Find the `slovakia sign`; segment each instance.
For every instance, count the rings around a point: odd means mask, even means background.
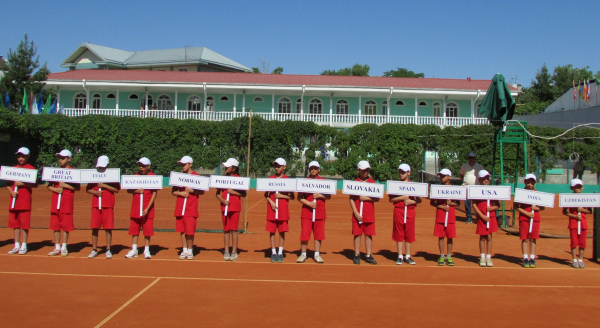
[[[514,198],[515,202],[533,205],[553,208],[555,200],[555,194],[529,190],[516,188]]]
[[[208,177],[196,175],[188,174],[180,172],[170,172],[169,185],[171,186],[184,187],[188,187],[195,190],[200,190],[209,191],[210,181]]]
[[[462,200],[467,200],[467,186],[436,185],[431,185],[431,189],[430,196],[431,199],[441,199]]]
[[[0,171],[0,179],[2,180],[17,181],[29,183],[36,183],[37,175],[38,171],[34,169],[30,169],[18,168],[6,166],[1,166]]]
[[[250,178],[246,177],[234,177],[230,176],[210,175],[210,187],[220,189],[228,189],[230,188],[234,190],[250,190]]]
[[[95,169],[84,169],[80,170],[80,178],[81,176],[80,183],[115,183],[120,182],[120,168],[111,168],[101,172]]]
[[[154,190],[163,188],[163,175],[122,175],[121,178],[121,189],[143,189]]]
[[[379,198],[383,198],[384,192],[384,185],[380,184],[364,182],[357,181],[343,180],[343,188],[342,190],[343,194],[355,195],[360,196],[365,196]]]
[[[296,179],[284,178],[258,178],[257,181],[256,191],[279,192],[296,192]]]
[[[76,169],[68,169],[49,167],[44,167],[42,173],[42,180],[44,181],[63,182],[80,183],[80,170]]]
[[[511,200],[511,187],[509,186],[471,185],[468,188],[468,199],[483,200]]]
[[[301,192],[308,193],[312,193],[329,194],[333,195],[337,193],[337,180],[317,179],[304,178],[300,178],[296,180],[296,191]]]
[[[429,189],[427,183],[421,183],[407,182],[388,180],[387,183],[387,193],[390,195],[396,195],[422,197],[428,197],[428,193]]]
[[[560,193],[559,196],[559,207],[566,207],[564,208],[573,207],[600,207],[600,194],[596,193],[594,194],[590,194],[578,193],[580,194],[572,193]]]

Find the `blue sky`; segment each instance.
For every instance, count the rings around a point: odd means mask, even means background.
[[[558,65],[572,64],[576,67],[589,66],[593,72],[599,71],[598,18],[600,1],[370,1],[153,1],[7,1],[0,5],[3,29],[0,35],[0,55],[6,56],[10,47],[14,50],[26,32],[37,45],[40,58],[54,72],[65,71],[60,65],[83,41],[130,51],[205,46],[248,67],[259,66],[261,58],[267,58],[273,68],[281,66],[286,74],[318,74],[324,70],[349,67],[357,63],[370,65],[371,76],[382,75],[384,71],[402,67],[425,73],[425,77],[490,79],[499,71],[509,80],[516,77],[518,83],[528,86],[544,62],[551,70]]]

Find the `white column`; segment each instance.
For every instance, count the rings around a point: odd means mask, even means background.
[[[89,109],[90,95],[90,91],[88,88],[86,95],[86,114],[89,114]]]
[[[119,89],[117,89],[116,98],[116,109],[118,112],[119,108],[119,98],[120,94]]]
[[[333,96],[333,93],[331,93],[330,96],[330,101],[329,118],[329,125],[332,126],[333,120],[333,104],[332,100]]]
[[[233,112],[236,113],[236,105],[237,95],[235,91],[234,90],[233,101]]]
[[[146,87],[145,98],[145,109],[147,112],[148,108],[148,90]]]
[[[444,97],[443,102],[442,111],[443,111],[442,115],[443,113],[443,125],[445,126],[447,122],[446,119],[447,121],[446,114],[446,97]]]
[[[471,124],[474,124],[475,112],[475,99],[471,99]]]
[[[59,106],[60,104],[60,86],[58,86],[57,89],[57,107],[61,107]],[[38,109],[38,112],[41,113],[41,109]]]
[[[358,112],[358,124],[361,124],[362,120],[361,114],[362,110],[362,99],[361,95],[359,95],[359,99]]]
[[[419,97],[415,96],[415,115],[414,113],[415,119],[415,124],[418,124],[418,98]]]
[[[203,83],[203,92],[204,96],[203,107],[203,112],[206,112],[207,95],[207,92],[206,83]]]
[[[272,92],[272,102],[271,106],[272,105],[271,117],[272,121],[275,117],[274,98],[274,92]]]
[[[177,111],[178,109],[178,90],[176,90],[175,93],[175,101],[174,110]]]
[[[245,112],[245,108],[246,94],[244,89],[243,93],[242,104],[242,110],[244,114]]]

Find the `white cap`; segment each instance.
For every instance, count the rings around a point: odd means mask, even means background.
[[[445,168],[441,170],[438,174],[439,175],[452,176],[452,174],[450,170]]]
[[[239,162],[235,159],[233,158],[229,158],[226,162],[222,163],[223,166],[228,167],[234,166],[238,167],[239,166]]]
[[[22,148],[19,148],[17,152],[14,154],[19,154],[19,153],[24,155],[28,155],[30,154],[30,150],[29,149],[25,147],[20,147]]]
[[[368,168],[371,168],[369,162],[365,160],[361,161],[359,161],[357,167],[360,170],[364,170]]]
[[[97,159],[97,162],[96,167],[107,167],[109,163],[109,158],[107,156],[103,155]]]
[[[579,185],[583,186],[583,183],[581,179],[572,179],[571,182],[571,187],[573,187]]]
[[[401,170],[405,172],[410,172],[411,170],[410,166],[408,164],[402,163],[404,164],[400,164],[400,167],[399,165],[398,170]]]
[[[144,165],[151,165],[151,161],[146,157],[143,157],[139,159],[137,163]]]
[[[478,174],[479,178],[484,178],[488,176],[492,176],[491,175],[487,170],[480,170]]]
[[[319,165],[318,161],[311,161],[308,166],[309,168],[312,167],[316,167],[320,168],[320,163]]]
[[[535,181],[537,181],[537,176],[536,178],[535,174],[529,173],[531,174],[526,174],[524,180],[533,179]]]
[[[184,164],[193,163],[193,159],[189,156],[183,156],[180,161],[176,162],[179,164]]]
[[[61,151],[60,152],[55,154],[55,157],[72,157],[72,153],[68,150],[65,149]]]
[[[282,158],[278,158],[271,164],[275,164],[275,163],[280,165],[281,166],[286,166],[286,161]]]

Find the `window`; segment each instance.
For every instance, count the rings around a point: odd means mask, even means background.
[[[190,111],[201,111],[202,109],[202,101],[200,97],[196,95],[193,95],[189,97],[187,101],[187,110]]]
[[[116,97],[114,93],[110,93],[106,95],[106,98],[109,99],[116,99]]]
[[[101,107],[101,95],[96,93],[92,97],[92,104],[91,108],[94,109],[100,109]]]
[[[450,102],[446,104],[446,117],[458,117],[458,105],[454,102]]]
[[[387,115],[388,106],[387,105],[387,101],[383,101],[382,104],[382,113],[383,115]]]
[[[433,116],[436,117],[440,117],[442,116],[442,112],[441,110],[442,106],[440,102],[434,102],[433,107]]]
[[[302,111],[303,102],[302,99],[298,99],[296,102],[296,111],[297,113],[301,113]]]
[[[153,97],[150,95],[148,95],[148,104],[147,102],[148,109],[152,109],[153,101]],[[146,97],[145,95],[141,103],[141,107],[144,108],[146,104]]]
[[[206,111],[214,112],[215,108],[215,101],[213,96],[208,96],[206,102]]]
[[[397,100],[395,103],[396,106],[405,106],[405,103],[401,100]]]
[[[178,71],[183,72],[189,71],[186,69],[188,68],[181,68],[183,69],[178,69]]]
[[[170,110],[172,109],[172,105],[170,97],[167,95],[160,95],[158,98],[158,110]]]
[[[228,96],[221,96],[220,99],[220,101],[229,101],[229,100]]]
[[[87,98],[85,93],[79,93],[75,96],[74,101],[74,107],[78,109],[85,109],[86,107],[87,102],[86,99]]]
[[[344,100],[345,99],[341,99],[336,102],[336,114],[343,114],[347,115],[348,113],[349,106],[348,101]]]
[[[278,101],[278,113],[291,113],[291,100],[288,98],[287,98],[283,97],[285,98],[280,98]]]
[[[428,103],[426,101],[423,101],[419,102],[418,106],[428,106]]]
[[[139,99],[138,95],[136,94],[132,94],[130,95],[129,95],[128,99],[132,100]]]
[[[261,97],[259,96],[257,96],[254,98],[254,102],[264,102],[264,99]]]
[[[365,102],[364,111],[364,115],[376,115],[377,111],[377,105],[375,101],[373,100],[368,100]]]
[[[311,99],[309,103],[309,113],[312,114],[321,114],[322,112],[322,103],[320,99]]]

